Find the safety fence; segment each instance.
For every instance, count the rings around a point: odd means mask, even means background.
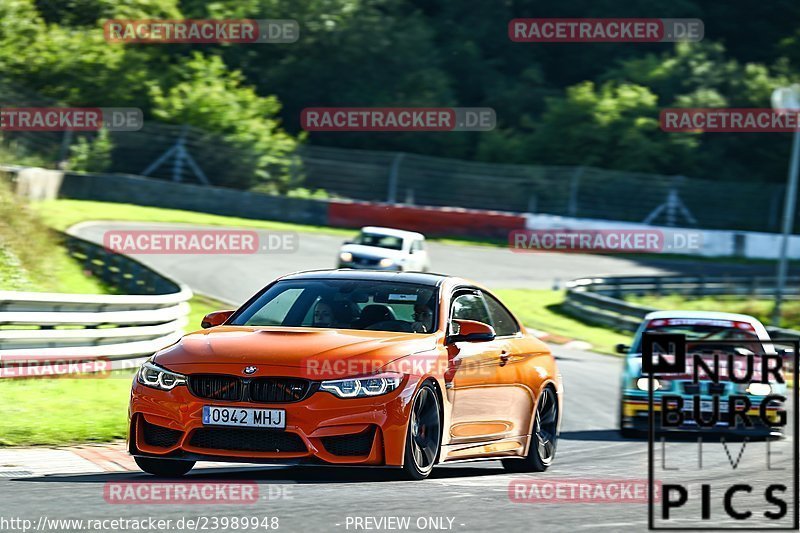
[[[244,194],[244,189],[273,190],[321,189],[332,198],[363,202],[463,208],[475,210],[547,214],[575,218],[588,218],[694,228],[768,232],[778,232],[785,188],[782,182],[731,181],[722,176],[715,180],[589,167],[483,162],[392,151],[363,150],[303,144],[294,152],[275,157],[268,170],[253,164],[265,155],[251,147],[230,142],[224,136],[185,125],[160,123],[148,117],[140,131],[110,132],[108,161],[103,160],[104,171],[115,174],[146,175],[175,184],[201,184],[208,189],[209,204],[225,190]],[[23,131],[4,131],[0,137],[0,158],[42,166],[54,166],[68,161],[76,144],[95,133]],[[60,103],[0,80],[0,101],[9,106],[54,106]],[[281,197],[284,204],[293,206],[292,198]]]
[[[20,377],[59,374],[66,368],[91,368],[97,371],[133,367],[155,352],[177,341],[187,325],[188,301],[193,295],[189,288],[165,277],[129,257],[111,252],[95,244],[71,235],[63,235],[69,254],[80,261],[84,271],[104,281],[115,292],[126,293],[102,295],[0,291],[0,377]],[[85,367],[68,366],[82,362],[103,363]]]

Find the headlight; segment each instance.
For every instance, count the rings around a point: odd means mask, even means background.
[[[342,398],[370,397],[385,394],[394,390],[399,386],[402,379],[402,373],[387,373],[377,374],[373,376],[359,378],[322,381],[320,388]]]
[[[164,390],[171,390],[177,386],[186,384],[186,378],[184,375],[169,371],[149,361],[143,364],[137,375],[138,382],[149,387]]]
[[[639,378],[636,383],[637,388],[644,391],[647,391],[649,386],[649,378]],[[653,381],[653,390],[660,390],[661,386],[660,382],[654,378]]]
[[[348,252],[342,252],[339,257],[342,262],[351,262],[353,258],[352,253]]]
[[[394,264],[394,260],[389,258],[384,258],[380,260],[379,265],[381,267],[389,267],[393,265]]]
[[[770,385],[766,383],[752,383],[747,387],[746,391],[753,395],[758,396],[766,396],[771,394],[772,390]]]

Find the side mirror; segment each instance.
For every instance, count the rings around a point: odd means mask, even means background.
[[[494,340],[496,336],[494,328],[487,324],[477,321],[456,319],[451,322],[453,332],[448,338],[448,343],[463,342],[484,342]]]
[[[631,347],[624,344],[616,344],[615,349],[616,353],[621,354],[627,354]]]
[[[223,310],[210,313],[203,318],[201,322],[201,327],[205,329],[221,325],[229,319],[234,312],[234,310]]]

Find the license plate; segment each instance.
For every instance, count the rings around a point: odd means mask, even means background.
[[[261,409],[230,407],[209,406],[203,406],[202,421],[204,425],[213,425],[247,427],[257,427],[283,429],[286,427],[285,410],[281,409]]]

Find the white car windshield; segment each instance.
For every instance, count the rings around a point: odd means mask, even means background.
[[[384,248],[395,250],[403,250],[403,239],[400,237],[382,234],[361,232],[353,242],[360,245]]]

